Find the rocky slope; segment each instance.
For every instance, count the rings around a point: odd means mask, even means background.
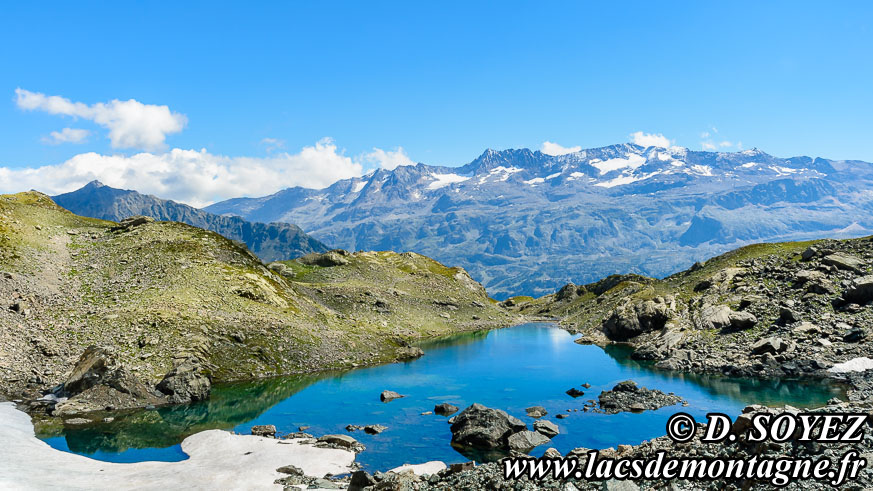
[[[119,221],[128,217],[142,215],[163,221],[175,221],[216,232],[230,239],[245,243],[248,248],[264,261],[284,260],[291,259],[313,252],[325,252],[329,249],[326,245],[303,232],[298,226],[287,223],[270,223],[250,222],[238,217],[220,216],[186,205],[129,190],[112,188],[94,180],[78,190],[52,197],[57,204],[79,215],[107,220]]]
[[[176,222],[156,222],[144,218],[117,223],[76,216],[53,203],[47,196],[33,192],[0,196],[0,389],[8,397],[35,399],[55,387],[43,405],[64,405],[71,413],[106,407],[120,408],[195,399],[201,396],[206,382],[254,378],[387,362],[419,355],[409,342],[461,331],[504,326],[515,322],[515,317],[499,307],[460,268],[448,268],[422,256],[381,253],[346,254],[342,251],[310,255],[296,266],[266,266],[248,250],[215,233]]]
[[[662,278],[696,262],[753,242],[830,237],[853,237],[873,233],[873,164],[805,157],[779,158],[754,149],[735,153],[697,152],[682,148],[646,148],[632,144],[620,144],[557,156],[526,150],[487,151],[463,167],[444,167],[421,164],[376,171],[361,178],[342,180],[322,190],[291,188],[266,197],[233,199],[206,207],[209,212],[254,220],[295,222],[321,241],[346,249],[414,251],[466,269],[498,298],[521,294],[542,296],[568,282],[585,283],[616,273],[637,273]]]
[[[653,361],[658,368],[698,372],[702,371],[735,376],[761,376],[787,378],[802,376],[839,378],[852,368],[873,368],[873,346],[869,341],[870,327],[873,323],[873,237],[858,239],[766,244],[745,247],[720,256],[662,280],[630,275],[610,277],[585,286],[567,285],[556,293],[536,300],[518,299],[514,308],[523,313],[558,318],[566,328],[584,334],[580,341],[601,344],[624,342],[634,347],[633,358]]]

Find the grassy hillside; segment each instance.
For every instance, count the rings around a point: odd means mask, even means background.
[[[114,222],[79,217],[57,206],[46,196],[33,192],[0,196],[0,300],[0,379],[7,395],[44,389],[61,383],[87,345],[113,346],[120,362],[140,378],[153,384],[173,367],[173,361],[194,355],[202,361],[214,382],[388,362],[409,356],[407,344],[420,338],[511,324],[515,318],[490,302],[483,289],[460,270],[447,268],[422,256],[387,253],[357,253],[343,266],[324,266],[319,254],[308,256],[312,265],[292,262],[287,275],[267,268],[252,253],[215,233],[174,222],[152,222],[120,230]]]

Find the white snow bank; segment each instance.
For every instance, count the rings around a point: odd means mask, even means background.
[[[828,372],[837,373],[858,372],[862,372],[873,368],[873,359],[865,357],[858,357],[845,362],[836,364],[832,367],[828,369]]]
[[[431,475],[447,468],[446,464],[440,461],[430,461],[428,462],[414,465],[408,464],[391,469],[387,472],[401,473],[406,472],[411,470],[413,473],[420,476],[426,474]]]
[[[300,443],[300,440],[282,440],[244,435],[236,435],[220,430],[204,431],[191,436],[182,442],[182,450],[191,457],[182,462],[146,462],[123,464],[109,463],[54,449],[35,437],[30,417],[15,408],[12,403],[0,403],[0,489],[33,490],[51,489],[80,490],[104,490],[133,489],[165,491],[171,489],[202,490],[228,489],[241,490],[281,489],[273,481],[284,476],[275,470],[284,465],[293,465],[302,469],[307,476],[322,477],[327,473],[338,474],[350,472],[356,454],[346,450],[322,448]]]

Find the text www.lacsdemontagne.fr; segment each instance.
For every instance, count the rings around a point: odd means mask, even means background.
[[[504,478],[515,479],[526,477],[532,480],[542,480],[548,478],[563,480],[571,478],[598,481],[613,479],[646,480],[672,479],[691,480],[733,479],[766,481],[776,486],[783,486],[795,480],[809,480],[826,481],[835,487],[854,477],[866,466],[866,460],[854,451],[848,451],[835,466],[826,458],[759,458],[755,456],[747,459],[686,457],[680,458],[670,458],[663,450],[655,453],[651,458],[599,458],[597,450],[587,453],[588,458],[584,469],[579,467],[579,461],[575,458],[537,458],[525,457],[505,459],[503,463]]]

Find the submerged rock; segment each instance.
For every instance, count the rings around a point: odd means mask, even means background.
[[[566,394],[570,395],[571,397],[576,398],[580,397],[584,395],[584,392],[580,390],[575,388],[571,388],[566,391]]]
[[[536,418],[540,418],[546,416],[548,413],[544,407],[540,406],[535,406],[526,408],[526,412],[529,417]]]
[[[435,406],[433,412],[434,414],[443,415],[449,415],[453,414],[459,410],[458,407],[448,403],[442,403]]]

